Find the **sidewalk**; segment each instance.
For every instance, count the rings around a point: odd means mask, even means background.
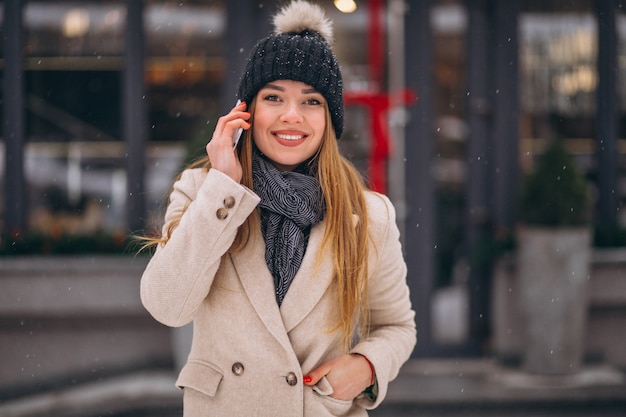
[[[539,377],[500,367],[491,360],[414,360],[407,363],[396,380],[390,386],[387,398],[380,408],[371,412],[370,417],[447,416],[481,417],[490,416],[586,416],[626,416],[626,376],[617,370],[603,366],[588,367],[575,376],[563,377]],[[7,417],[89,417],[98,415],[168,417],[180,416],[181,392],[174,387],[174,374],[163,371],[147,371],[134,374],[6,402],[0,402],[0,416]]]
[[[498,366],[493,360],[482,359],[478,360],[415,360],[407,363],[396,380],[391,383],[387,397],[380,408],[370,413],[371,417],[446,416],[534,416],[626,416],[626,375],[619,371],[602,365],[586,368],[576,375],[560,377],[530,375],[519,370]]]

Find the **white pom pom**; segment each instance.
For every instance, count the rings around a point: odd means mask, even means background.
[[[326,17],[324,12],[321,7],[301,0],[296,0],[291,3],[280,10],[278,14],[274,16],[273,21],[276,34],[292,32],[298,33],[308,29],[314,30],[321,34],[324,39],[331,45],[333,41],[333,33],[332,22]]]

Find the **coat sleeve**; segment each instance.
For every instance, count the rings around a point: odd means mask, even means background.
[[[201,169],[185,170],[181,177],[174,185],[165,217],[164,234],[175,219],[180,218],[180,222],[165,245],[158,246],[141,279],[140,292],[143,305],[155,319],[168,326],[181,326],[190,322],[209,291],[222,257],[233,243],[238,228],[254,210],[259,201],[258,196],[220,171],[212,169],[207,172]]]
[[[351,351],[367,357],[374,367],[378,386],[378,394],[374,402],[361,398],[357,400],[365,409],[373,409],[383,400],[386,395],[389,382],[397,376],[402,365],[408,360],[416,342],[415,314],[412,308],[406,279],[407,271],[399,238],[399,231],[395,222],[395,210],[387,197],[377,194],[370,197],[370,211],[372,238],[374,245],[374,253],[369,256],[376,261],[369,264],[369,276],[370,331],[367,339],[360,341]]]

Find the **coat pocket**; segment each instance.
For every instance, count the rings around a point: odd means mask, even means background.
[[[352,400],[342,400],[331,397],[334,391],[331,385],[325,376],[311,389],[315,392],[322,402],[327,410],[331,412],[335,416],[342,416],[348,413],[349,410],[353,407],[354,403]]]
[[[183,367],[176,382],[176,386],[181,389],[190,388],[211,397],[215,396],[218,388],[223,377],[223,372],[218,368],[210,363],[194,361],[190,361]]]
[[[333,395],[334,391],[331,385],[327,379],[326,376],[325,376],[320,379],[316,385],[312,387],[313,391],[319,395],[322,396],[328,396]]]

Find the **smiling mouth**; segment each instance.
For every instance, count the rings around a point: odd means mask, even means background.
[[[283,140],[290,141],[295,141],[304,139],[308,135],[300,135],[286,134],[274,133],[274,135]]]

